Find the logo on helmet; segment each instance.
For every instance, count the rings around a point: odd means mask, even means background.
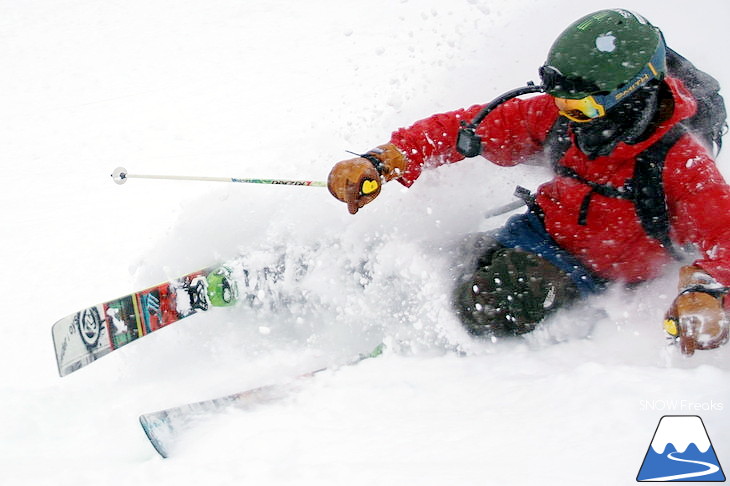
[[[595,44],[597,49],[602,52],[613,52],[616,48],[615,41],[616,43],[616,37],[610,32],[599,36],[596,39]]]

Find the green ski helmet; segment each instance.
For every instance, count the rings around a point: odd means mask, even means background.
[[[587,98],[584,111],[580,105],[577,109],[586,113],[572,112],[580,118],[574,121],[585,121],[602,116],[605,112],[654,79],[662,79],[666,72],[666,48],[661,31],[639,15],[622,9],[596,11],[576,21],[561,33],[550,48],[546,63],[540,69],[540,75],[546,92],[559,99],[572,100],[582,100]]]

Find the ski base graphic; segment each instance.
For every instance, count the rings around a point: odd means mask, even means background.
[[[146,289],[84,309],[61,319],[52,326],[52,333],[59,374],[65,376],[146,335],[201,311],[206,311],[212,306],[226,306],[235,304],[237,297],[236,283],[231,277],[231,270],[225,266],[216,266],[200,270]]]

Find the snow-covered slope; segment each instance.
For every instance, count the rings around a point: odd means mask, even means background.
[[[730,463],[730,358],[727,348],[685,359],[665,348],[660,322],[674,291],[673,274],[633,292],[618,289],[558,318],[528,339],[490,343],[469,339],[451,314],[448,300],[449,250],[467,233],[497,226],[504,218],[483,219],[486,209],[510,201],[515,184],[534,187],[548,175],[535,167],[499,168],[477,159],[427,172],[411,190],[389,184],[377,201],[353,217],[325,189],[137,180],[116,187],[108,176],[117,165],[136,173],[324,179],[334,162],[387,140],[391,130],[432,113],[483,102],[535,78],[552,39],[575,18],[609,5],[604,2],[473,0],[350,1],[176,0],[101,2],[79,0],[20,2],[0,0],[1,101],[0,254],[3,258],[0,405],[0,467],[3,485],[156,484],[632,484],[661,415],[701,414],[721,463]],[[308,258],[311,271],[299,287],[282,289],[291,296],[307,292],[304,306],[276,310],[236,308],[194,317],[137,342],[66,378],[57,378],[49,326],[82,307],[236,255],[262,259],[283,247],[291,257]],[[173,458],[162,461],[148,444],[135,419],[141,413],[287,379],[323,365],[340,363],[383,339],[392,346],[384,357],[321,375],[288,400],[250,413],[229,412],[192,432]],[[669,44],[725,84],[730,82],[725,56],[730,3],[708,0],[679,5],[652,0],[630,6],[664,29]],[[718,163],[729,174],[724,152]]]

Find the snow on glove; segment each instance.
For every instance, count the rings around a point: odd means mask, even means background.
[[[679,295],[675,299],[665,317],[664,326],[668,334],[678,341],[682,354],[690,356],[697,350],[704,350],[716,348],[728,342],[730,324],[729,317],[723,306],[723,298],[728,292],[730,288],[722,286],[700,268],[695,266],[685,266],[680,269]]]
[[[407,164],[405,156],[392,144],[386,144],[378,147],[356,158],[338,162],[332,169],[328,178],[328,189],[333,196],[346,203],[351,214],[356,214],[358,210],[376,198],[380,192],[382,184],[401,175],[405,169]]]

